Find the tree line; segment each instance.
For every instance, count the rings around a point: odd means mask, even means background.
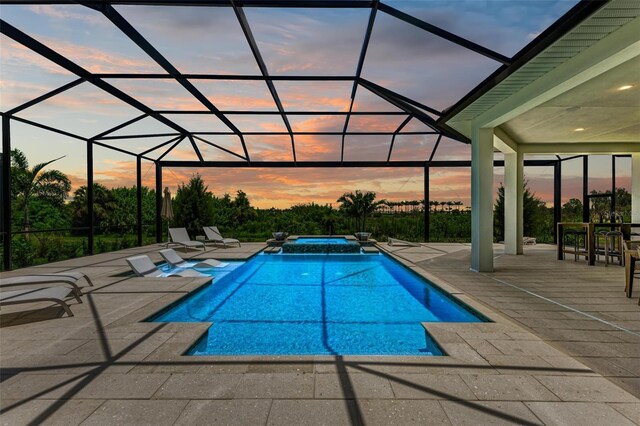
[[[411,213],[420,211],[424,211],[424,199],[420,200],[386,201],[380,208],[381,212],[389,214],[406,213]],[[469,209],[469,207],[464,208],[464,203],[461,201],[453,201],[451,200],[445,201],[429,200],[429,212],[461,212]]]
[[[174,216],[170,226],[186,227],[192,238],[202,234],[202,226],[217,225],[225,235],[245,241],[264,241],[277,231],[293,234],[350,234],[361,231],[372,232],[372,237],[385,242],[389,237],[421,242],[424,234],[423,200],[393,202],[377,199],[375,193],[356,190],[339,197],[337,208],[312,202],[283,209],[272,208],[264,209],[253,207],[245,191],[239,190],[232,196],[228,194],[216,195],[210,191],[201,177],[196,174],[188,182],[180,184],[173,200]],[[12,150],[12,173],[11,196],[14,266],[19,267],[85,255],[88,251],[86,236],[89,222],[86,184],[72,192],[69,177],[52,167],[59,158],[31,167],[22,151]],[[95,252],[111,251],[136,245],[135,230],[137,205],[136,186],[109,188],[94,182],[93,221],[96,235]],[[430,239],[435,242],[469,242],[471,235],[471,214],[461,201],[432,201],[430,205]],[[553,210],[525,186],[524,197],[524,234],[538,238],[538,242],[553,242]],[[143,243],[155,242],[155,190],[142,186]],[[501,185],[494,208],[494,233],[496,242],[504,239],[504,189]],[[574,197],[562,206],[562,221],[582,221],[582,202]],[[630,220],[631,195],[623,188],[618,188],[615,195],[617,207],[626,221]],[[606,211],[608,201],[602,198],[593,198],[592,212]],[[54,229],[60,231],[37,232]]]

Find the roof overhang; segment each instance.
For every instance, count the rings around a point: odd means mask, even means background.
[[[472,128],[495,128],[496,148],[534,154],[620,154],[640,152],[640,2],[624,0],[614,0],[601,6],[555,41],[522,64],[514,63],[508,75],[499,81],[493,79],[478,87],[461,103],[451,108],[443,119],[444,123],[470,139]],[[577,124],[586,120],[592,127],[593,132],[583,132],[575,127],[588,127]],[[633,85],[632,90],[618,93],[616,87],[628,83]]]

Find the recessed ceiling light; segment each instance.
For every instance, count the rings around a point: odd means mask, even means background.
[[[577,128],[575,129],[574,130],[574,131],[579,132],[586,130],[583,128]]]
[[[569,112],[574,112],[579,110],[582,108],[579,106],[574,106],[566,108],[566,111]]]
[[[616,90],[621,91],[622,91],[630,89],[634,87],[633,85],[625,85],[621,86]]]

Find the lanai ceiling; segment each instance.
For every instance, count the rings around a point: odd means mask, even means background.
[[[636,57],[620,65],[505,123],[502,128],[515,139],[524,143],[541,142],[640,142],[640,57]]]

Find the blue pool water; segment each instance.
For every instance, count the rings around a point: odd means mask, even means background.
[[[322,238],[304,237],[300,237],[293,241],[296,244],[324,244],[322,245],[329,244],[346,244],[349,242],[344,238]]]
[[[260,254],[241,265],[231,265],[224,271],[212,269],[214,283],[189,296],[150,320],[164,322],[214,322],[208,332],[188,351],[189,355],[442,355],[441,351],[422,326],[420,322],[480,322],[486,320],[386,255],[337,254],[327,255],[268,255]]]

